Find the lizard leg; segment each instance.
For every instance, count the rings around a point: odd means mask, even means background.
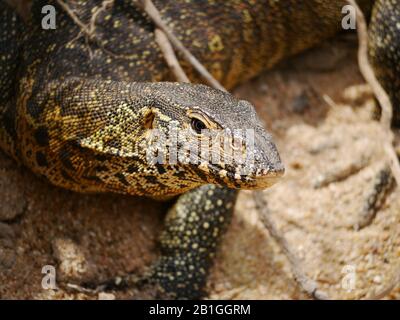
[[[111,289],[149,286],[155,287],[162,297],[182,299],[198,299],[204,295],[204,288],[210,266],[221,238],[230,222],[238,191],[211,185],[204,185],[182,195],[166,215],[165,228],[160,238],[161,256],[150,268],[142,278],[132,275],[107,283],[106,288]]]
[[[203,294],[203,287],[219,241],[231,219],[238,191],[218,187],[214,185],[205,185],[181,196],[166,216],[165,227],[160,239],[162,256],[151,269],[149,281],[157,282],[167,293],[171,293],[178,298],[200,298]]]
[[[362,210],[359,214],[356,222],[354,226],[357,231],[368,226],[372,223],[375,218],[377,213],[381,208],[384,201],[388,195],[392,190],[395,184],[394,178],[393,178],[390,167],[384,163],[375,174],[372,185],[369,188]]]

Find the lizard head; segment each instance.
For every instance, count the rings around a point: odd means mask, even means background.
[[[48,150],[41,152],[48,155],[46,165],[40,173],[52,178],[53,183],[81,191],[108,191],[157,197],[170,197],[208,183],[238,189],[264,189],[275,183],[285,170],[270,134],[265,130],[252,105],[248,102],[237,99],[230,94],[201,85],[165,82],[155,83],[134,83],[86,81],[84,89],[79,80],[69,82],[67,92],[79,90],[88,96],[84,99],[78,94],[71,95],[67,99],[48,104],[62,107],[52,107],[43,121],[52,120],[42,128],[49,128],[45,133],[35,132],[34,137],[48,136],[46,146]],[[54,94],[57,100],[65,95]]]
[[[284,174],[284,168],[275,145],[270,134],[265,130],[251,103],[243,100],[239,100],[230,94],[202,85],[163,82],[151,84],[152,106],[147,109],[146,122],[149,130],[144,133],[139,141],[145,141],[146,157],[150,167],[154,166],[154,174],[167,184],[167,178],[182,190],[187,186],[195,186],[206,183],[211,183],[231,188],[250,189],[264,189],[275,183]]]

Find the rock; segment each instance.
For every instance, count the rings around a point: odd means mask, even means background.
[[[81,247],[70,239],[64,238],[58,238],[53,241],[52,245],[55,258],[56,258],[59,263],[58,269],[60,278],[65,281],[80,282],[90,281],[93,278],[95,271],[94,265],[88,261]]]
[[[24,191],[24,187],[22,183],[21,174],[18,169],[19,168],[14,167],[10,170],[9,166],[12,164],[12,160],[8,158],[2,153],[0,151],[0,192],[1,196],[0,215],[0,221],[9,221],[14,219],[22,214],[27,206],[27,202],[25,198]]]
[[[104,292],[100,292],[98,295],[98,300],[115,300],[116,298],[114,294]]]
[[[12,268],[15,262],[16,258],[16,254],[14,240],[15,236],[12,227],[4,223],[0,223],[0,268],[8,269]]]

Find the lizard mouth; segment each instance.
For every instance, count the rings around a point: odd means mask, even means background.
[[[259,189],[265,189],[270,187],[279,181],[283,176],[285,172],[285,170],[283,166],[282,166],[278,168],[274,168],[273,170],[261,170],[261,173],[256,175],[255,177],[251,177],[251,181],[254,183],[254,187],[250,188],[254,190]]]
[[[265,189],[270,187],[279,181],[285,173],[285,169],[282,163],[279,162],[275,165],[268,168],[262,169],[256,169],[249,173],[245,174],[239,174],[234,170],[227,168],[222,168],[221,166],[213,164],[209,164],[208,167],[209,171],[212,172],[214,177],[212,182],[220,185],[224,185],[231,188],[249,190],[256,190]]]

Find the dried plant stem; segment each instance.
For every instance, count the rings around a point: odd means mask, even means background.
[[[156,41],[159,46],[168,65],[171,70],[174,74],[176,78],[179,82],[184,82],[189,83],[190,81],[178,61],[175,54],[173,49],[167,37],[164,32],[160,29],[155,29],[155,37]]]
[[[393,108],[389,97],[377,79],[373,70],[368,60],[368,33],[366,20],[361,10],[355,0],[347,0],[349,4],[355,8],[357,20],[357,30],[359,42],[358,58],[359,68],[365,80],[371,87],[382,109],[381,121],[382,129],[386,137],[384,141],[383,147],[387,157],[391,171],[398,186],[400,186],[400,164],[397,154],[393,145],[394,141],[394,135],[391,129],[391,125],[393,113]],[[390,293],[400,282],[400,271],[387,287],[375,296],[374,299],[381,299]]]
[[[394,136],[391,130],[391,126],[393,110],[389,96],[385,91],[377,79],[373,70],[368,60],[368,36],[367,25],[363,13],[354,0],[347,0],[349,4],[353,6],[356,10],[357,18],[357,28],[359,43],[358,60],[360,71],[366,81],[371,87],[382,109],[381,122],[386,138],[384,142],[384,149],[387,155],[391,169],[397,184],[400,186],[400,164],[398,160],[396,152],[393,146]]]
[[[285,238],[281,234],[272,220],[270,214],[267,203],[264,198],[263,191],[254,191],[253,196],[255,203],[257,211],[260,213],[260,217],[263,224],[277,243],[289,261],[294,278],[296,281],[305,292],[315,299],[321,300],[325,300],[329,299],[326,293],[318,289],[317,283],[313,280],[308,277],[304,271],[302,267],[302,263],[298,256],[294,252]]]
[[[97,18],[101,12],[105,11],[108,7],[114,5],[114,0],[104,0],[100,8],[98,8],[94,11],[90,21],[88,24],[83,23],[74,11],[62,0],[57,0],[57,2],[61,7],[69,16],[80,29],[80,33],[72,40],[69,42],[73,42],[81,37],[83,33],[87,44],[89,53],[91,59],[92,57],[92,52],[89,45],[89,41],[96,43],[101,50],[105,53],[117,59],[124,59],[129,60],[134,59],[137,55],[121,54],[117,54],[106,48],[96,36],[96,22]]]

